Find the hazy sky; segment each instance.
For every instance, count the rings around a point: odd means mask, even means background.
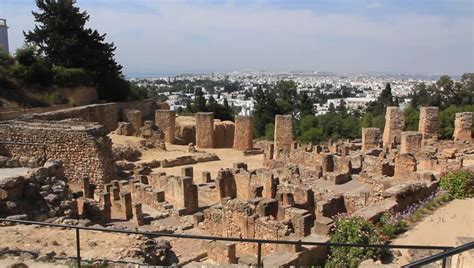
[[[88,26],[96,29],[101,33],[107,33],[107,41],[115,43],[117,47],[116,56],[127,74],[142,73],[188,71],[200,72],[246,70],[312,70],[346,72],[400,72],[411,73],[456,74],[474,71],[474,0],[315,0],[237,0],[231,1],[203,0],[174,1],[142,0],[78,0],[77,5],[92,15]],[[24,43],[22,31],[32,29],[34,25],[31,10],[35,9],[34,0],[0,0],[0,17],[6,18],[9,25],[10,45],[12,52]]]

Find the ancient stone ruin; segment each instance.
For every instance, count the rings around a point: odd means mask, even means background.
[[[319,144],[299,144],[293,138],[293,118],[288,115],[276,115],[274,142],[253,142],[253,117],[237,117],[235,122],[213,120],[213,113],[199,113],[192,117],[183,118],[155,103],[145,105],[99,106],[99,110],[115,108],[114,124],[108,123],[94,112],[92,107],[79,109],[88,112],[88,116],[70,110],[30,116],[18,120],[0,122],[0,171],[18,172],[12,175],[0,175],[0,216],[68,224],[99,225],[133,230],[232,237],[318,242],[328,242],[335,215],[348,214],[376,222],[386,212],[402,212],[414,203],[424,200],[438,188],[440,175],[449,170],[474,169],[474,146],[472,142],[472,113],[457,113],[453,140],[437,140],[437,107],[422,107],[418,131],[404,131],[404,115],[398,107],[388,107],[383,133],[377,128],[362,128],[362,140],[332,140]],[[124,252],[124,258],[153,265],[220,264],[256,265],[257,244],[183,239],[163,240],[152,237],[138,237]],[[263,264],[269,267],[319,265],[326,260],[329,248],[322,246],[264,244],[262,248]]]

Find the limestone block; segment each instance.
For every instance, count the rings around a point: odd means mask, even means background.
[[[123,119],[125,122],[129,122],[131,124],[133,131],[134,134],[137,135],[142,125],[142,116],[140,111],[138,110],[130,109],[127,109],[123,110]]]
[[[293,124],[291,115],[275,115],[275,124],[274,137],[275,145],[276,159],[281,159],[280,154],[290,154],[291,146],[293,142]]]

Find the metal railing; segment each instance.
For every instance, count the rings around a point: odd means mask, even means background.
[[[281,240],[257,239],[226,237],[212,236],[181,234],[175,234],[155,232],[131,231],[106,228],[86,227],[62,224],[58,224],[21,220],[6,219],[0,218],[0,222],[6,222],[22,224],[29,224],[43,226],[53,227],[74,229],[76,238],[76,254],[77,266],[81,268],[80,241],[80,230],[107,232],[111,233],[134,234],[142,235],[150,237],[166,237],[203,240],[222,241],[245,243],[257,243],[257,266],[263,266],[262,259],[262,244],[280,244],[306,246],[346,247],[376,248],[391,249],[403,249],[440,250],[447,254],[440,257],[437,254],[436,260],[443,259],[458,253],[455,253],[459,251],[450,251],[455,248],[447,246],[434,246],[412,245],[373,244],[356,244],[338,243],[316,242]],[[414,266],[406,266],[409,267],[416,267]],[[445,268],[445,262],[443,262],[444,266]]]
[[[446,250],[444,252],[424,258],[420,260],[413,262],[402,267],[406,268],[419,267],[425,265],[433,263],[439,260],[442,260],[442,266],[445,267],[446,265],[446,259],[454,255],[459,254],[466,251],[474,249],[474,242],[470,242],[457,247]]]

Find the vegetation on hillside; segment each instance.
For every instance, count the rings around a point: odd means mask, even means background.
[[[275,87],[258,88],[253,94],[256,103],[254,113],[255,126],[254,133],[255,137],[263,137],[273,140],[274,118],[276,114],[291,114],[295,117],[294,128],[294,134],[297,140],[305,143],[323,141],[328,139],[353,138],[361,137],[361,127],[377,127],[383,130],[385,122],[385,111],[388,106],[398,106],[402,100],[392,95],[391,85],[388,83],[376,101],[370,103],[366,109],[348,110],[344,102],[337,107],[330,105],[328,113],[323,115],[314,115],[313,104],[320,101],[318,96],[310,98],[304,91],[297,95],[296,84],[292,81],[279,81]],[[466,111],[474,111],[474,73],[463,74],[461,82],[454,82],[449,76],[442,76],[435,84],[427,86],[423,83],[416,86],[411,94],[407,97],[411,102],[405,111],[406,125],[406,130],[418,130],[419,108],[425,106],[436,106],[440,108],[439,117],[439,137],[445,139],[452,138],[454,127],[454,118],[456,113]],[[336,96],[342,98],[342,92]]]
[[[39,12],[32,12],[36,23],[34,29],[25,33],[25,45],[17,50],[14,57],[0,51],[0,85],[3,97],[21,97],[22,91],[32,91],[37,93],[56,94],[54,87],[94,86],[97,88],[99,99],[109,101],[118,101],[145,97],[140,89],[131,90],[130,84],[125,80],[122,74],[122,66],[117,63],[114,58],[116,48],[114,44],[105,42],[106,35],[85,26],[90,17],[86,11],[81,11],[73,0],[35,0]]]

